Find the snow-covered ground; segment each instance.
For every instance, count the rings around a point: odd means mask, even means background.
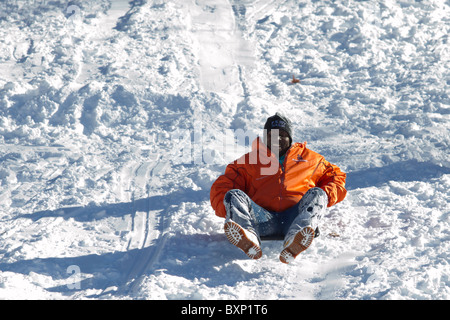
[[[450,299],[450,159],[450,3],[443,0],[406,1],[188,0],[163,1],[75,0],[31,1],[3,0],[0,7],[0,298],[7,299]],[[238,137],[259,135],[266,118],[278,111],[286,114],[295,125],[294,138],[318,152],[347,172],[348,198],[330,209],[322,224],[320,237],[290,266],[278,262],[282,241],[264,241],[262,259],[250,260],[227,241],[223,233],[223,220],[215,216],[209,204],[209,188],[228,163],[250,148]],[[290,84],[293,75],[302,82]]]

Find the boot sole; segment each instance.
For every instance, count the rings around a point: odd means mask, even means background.
[[[308,248],[311,244],[314,238],[315,234],[314,230],[310,227],[305,227],[296,234],[292,242],[284,248],[279,257],[280,261],[286,264],[290,263],[302,252]]]
[[[262,251],[259,245],[250,240],[246,235],[244,229],[238,224],[232,221],[227,221],[224,226],[225,234],[229,242],[237,247],[243,251],[249,258],[254,259],[259,259],[262,255]]]

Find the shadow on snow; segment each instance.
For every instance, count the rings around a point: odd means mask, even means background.
[[[149,246],[144,248],[98,254],[92,254],[74,257],[61,257],[39,258],[17,261],[12,263],[0,262],[0,271],[19,273],[30,277],[33,273],[50,276],[52,280],[63,284],[45,288],[50,292],[58,292],[69,297],[80,291],[91,290],[97,291],[88,297],[99,298],[108,294],[120,296],[130,290],[128,283],[133,280],[132,272],[134,264],[144,262],[139,260],[154,255],[158,250],[157,246],[162,244],[156,241]],[[232,285],[240,281],[249,280],[260,275],[245,271],[237,264],[230,261],[248,258],[229,244],[221,229],[217,233],[185,235],[181,234],[170,234],[163,248],[164,254],[153,264],[144,268],[136,277],[151,275],[157,270],[166,274],[193,280],[202,278],[207,280],[202,284],[208,286],[215,286],[223,284]],[[62,217],[66,219],[72,218],[79,221],[96,221],[99,212],[103,212],[101,216],[122,216],[139,211],[163,210],[160,214],[165,214],[168,206],[178,205],[185,201],[206,201],[210,193],[205,191],[180,190],[170,194],[154,196],[127,203],[109,204],[101,206],[93,206],[65,208],[38,212],[20,217],[16,219],[30,219],[34,221],[48,217]],[[79,270],[79,274],[75,276],[73,270]]]
[[[434,178],[438,178],[444,174],[450,174],[450,168],[442,167],[432,163],[426,162],[420,162],[416,160],[407,160],[409,161],[397,162],[383,167],[366,169],[359,171],[347,173],[346,188],[349,190],[370,187],[378,187],[390,181],[406,182],[419,181],[428,181]]]

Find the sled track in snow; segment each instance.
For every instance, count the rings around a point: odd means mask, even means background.
[[[131,292],[135,290],[140,283],[143,275],[156,264],[168,238],[167,230],[168,228],[168,218],[165,210],[154,206],[151,202],[151,191],[159,186],[152,184],[159,179],[154,179],[158,174],[161,169],[162,162],[144,162],[134,168],[131,184],[133,189],[132,198],[133,207],[131,221],[131,235],[127,245],[126,251],[130,253],[133,259],[125,276],[122,289],[127,292]],[[142,201],[136,197],[137,190],[145,190],[147,197]]]

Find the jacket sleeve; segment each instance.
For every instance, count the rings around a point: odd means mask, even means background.
[[[346,174],[340,170],[340,168],[335,165],[331,164],[327,161],[323,159],[323,172],[317,183],[317,187],[319,187],[327,193],[328,197],[328,207],[329,207],[341,201],[346,197],[347,191],[345,188]]]
[[[238,189],[246,191],[245,187],[246,187],[245,171],[234,163],[232,163],[227,166],[224,174],[220,176],[213,184],[211,188],[210,195],[210,200],[212,208],[214,209],[217,216],[225,218],[226,216],[226,212],[225,207],[223,201],[226,193],[230,190],[234,189]]]

